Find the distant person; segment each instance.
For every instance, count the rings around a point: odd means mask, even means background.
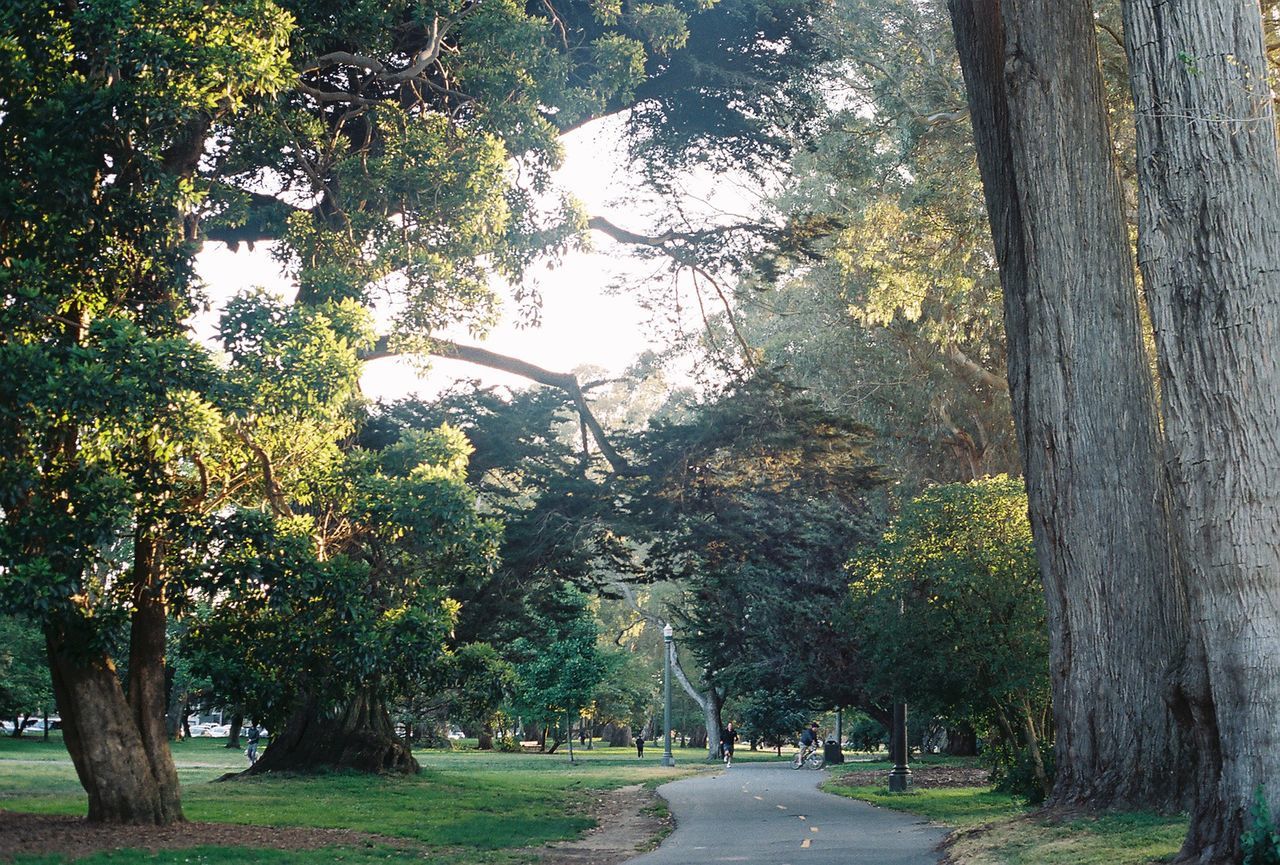
[[[731,766],[736,741],[739,733],[735,730],[733,722],[729,722],[726,728],[722,731],[720,743],[724,762],[726,766]]]
[[[247,748],[245,753],[251,765],[256,763],[258,747],[261,735],[261,731],[256,724],[251,724],[246,733]]]
[[[643,758],[643,754],[645,742],[643,735],[641,735],[636,737],[635,742],[638,758]]]

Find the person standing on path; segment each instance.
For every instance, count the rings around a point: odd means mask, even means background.
[[[733,756],[734,748],[738,734],[731,720],[724,731],[722,731],[720,744],[724,762],[726,766],[731,766]]]

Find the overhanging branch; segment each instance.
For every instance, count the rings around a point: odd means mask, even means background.
[[[600,232],[621,243],[658,248],[662,248],[672,244],[693,244],[710,241],[735,233],[747,233],[776,235],[780,232],[777,226],[759,222],[744,222],[687,231],[668,230],[656,235],[647,235],[621,228],[604,217],[594,216],[588,219],[589,228]]]
[[[616,590],[621,596],[625,604],[646,621],[660,630],[666,627],[668,623],[660,617],[640,606],[630,585],[620,580],[616,580],[608,584],[609,588]],[[686,693],[706,712],[710,703],[710,697],[700,692],[694,687],[681,666],[673,642],[665,647],[670,653],[672,671]]]
[[[581,385],[574,374],[551,371],[520,359],[474,346],[438,339],[432,341],[431,354],[438,357],[456,359],[519,376],[544,385],[558,388],[569,394],[582,421],[590,431],[604,457],[616,474],[633,477],[638,473],[612,445],[598,420],[590,408]],[[384,337],[373,350],[361,356],[363,360],[372,360],[393,356],[399,353],[390,348]]]

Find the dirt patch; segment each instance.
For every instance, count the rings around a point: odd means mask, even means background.
[[[0,861],[9,861],[19,854],[57,854],[73,860],[103,851],[123,849],[179,849],[204,846],[267,848],[285,850],[312,850],[330,846],[388,846],[407,848],[412,845],[403,838],[392,838],[347,830],[267,827],[262,826],[193,822],[164,827],[91,824],[81,817],[29,814],[0,810]]]
[[[640,784],[611,790],[594,792],[586,810],[599,824],[579,839],[546,845],[540,852],[539,865],[616,865],[652,847],[671,830],[674,821],[655,794]]]
[[[919,766],[911,768],[913,786],[920,789],[966,787],[981,787],[990,785],[990,772],[987,768],[956,766]],[[883,786],[887,784],[887,772],[881,769],[845,773],[832,780],[835,785],[856,787],[875,786]]]

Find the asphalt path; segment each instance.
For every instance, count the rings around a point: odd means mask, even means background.
[[[755,865],[936,865],[941,857],[934,849],[946,832],[915,817],[820,791],[816,787],[827,773],[808,769],[792,770],[788,763],[739,763],[724,771],[669,783],[657,789],[673,812],[677,828],[657,850],[629,861],[624,865],[705,865],[733,862]]]

